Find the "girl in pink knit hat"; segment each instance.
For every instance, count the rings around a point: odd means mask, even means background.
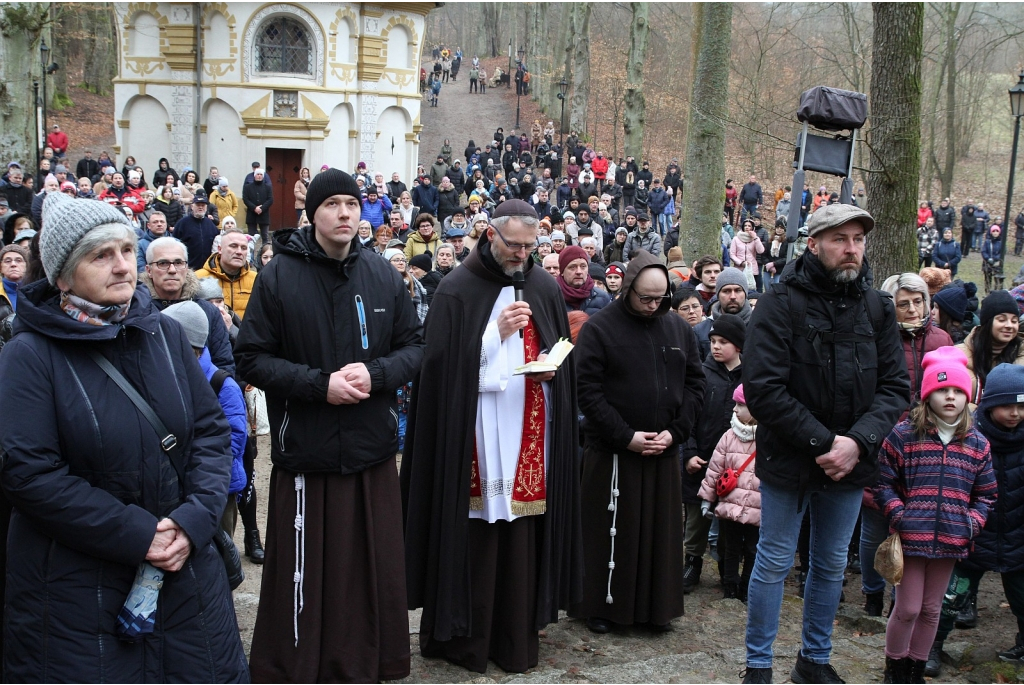
[[[911,412],[908,419],[897,424],[883,443],[879,456],[881,475],[874,492],[876,501],[889,521],[890,532],[899,534],[904,556],[904,574],[886,630],[886,659],[884,683],[923,682],[924,669],[937,629],[942,602],[955,562],[968,556],[973,539],[984,526],[997,492],[988,440],[976,430],[966,404],[973,388],[965,354],[955,347],[942,347],[925,355],[922,362],[921,402]]]
[[[760,482],[755,474],[754,456],[757,421],[749,414],[742,383],[733,392],[734,407],[730,429],[722,435],[709,462],[707,472],[699,491],[699,496],[705,503],[703,507],[710,516],[711,504],[717,502],[713,515],[719,519],[719,546],[723,571],[723,598],[737,598],[746,602],[747,590],[754,563],[759,536],[760,512]],[[729,493],[721,494],[720,479],[728,470],[735,479]],[[739,572],[741,558],[743,562],[743,574]]]

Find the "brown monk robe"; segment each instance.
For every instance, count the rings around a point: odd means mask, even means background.
[[[684,527],[683,523],[678,448],[688,437],[701,406],[705,382],[697,341],[691,327],[677,315],[667,316],[671,309],[670,282],[666,267],[644,250],[630,260],[618,299],[592,316],[580,331],[576,351],[580,409],[584,417],[585,444],[582,483],[582,506],[586,572],[583,599],[571,609],[570,616],[588,618],[588,626],[596,632],[606,632],[615,624],[647,623],[659,630],[669,629],[671,620],[683,614]]]

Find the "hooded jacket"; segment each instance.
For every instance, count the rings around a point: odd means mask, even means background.
[[[213,541],[228,494],[231,458],[229,427],[180,325],[157,311],[144,287],[136,290],[124,322],[100,327],[78,322],[59,309],[57,291],[40,280],[21,292],[14,336],[0,355],[0,369],[7,391],[0,398],[0,410],[5,419],[0,438],[4,455],[3,490],[13,505],[8,540],[16,554],[7,568],[7,598],[5,612],[5,678],[15,681],[136,682],[247,682],[249,677],[223,561]],[[183,528],[194,546],[181,571],[164,575],[154,633],[136,644],[121,642],[115,633],[116,620],[152,542],[159,519],[168,516]],[[126,395],[86,353],[91,347],[118,369],[176,437],[183,463],[185,497],[158,435]]]
[[[638,252],[630,263],[623,279],[622,295],[590,318],[580,331],[575,351],[580,409],[587,418],[584,427],[587,444],[603,452],[612,453],[626,450],[636,431],[671,432],[674,444],[661,456],[675,456],[678,446],[686,442],[694,427],[704,393],[705,379],[695,337],[690,326],[679,316],[666,316],[671,310],[670,298],[666,297],[652,316],[640,316],[629,307],[630,293],[637,275],[645,268],[659,269],[665,274],[666,296],[671,294],[667,269],[650,253]]]
[[[257,274],[256,270],[251,268],[248,259],[237,275],[233,277],[225,272],[220,262],[220,254],[213,254],[207,261],[205,267],[196,272],[196,278],[200,279],[212,277],[218,280],[222,289],[225,303],[243,320],[248,302],[252,293]]]
[[[993,469],[998,490],[994,506],[990,510],[984,528],[974,537],[974,547],[969,557],[962,562],[967,568],[1003,573],[1024,571],[1024,427],[1020,426],[1011,431],[993,422],[987,411],[979,411],[976,415],[976,429],[989,440]]]
[[[173,174],[176,179],[180,178],[179,174],[169,165],[169,160],[166,158],[160,158],[158,161],[158,167],[153,176],[153,187],[157,188],[166,184],[167,175]]]
[[[892,300],[868,286],[869,268],[865,258],[857,281],[839,286],[829,278],[818,258],[809,251],[786,266],[780,281],[761,297],[747,327],[747,340],[757,340],[744,357],[743,383],[751,414],[758,420],[757,443],[757,472],[761,481],[780,488],[799,491],[874,486],[878,473],[877,450],[910,401],[910,386]],[[851,473],[837,482],[828,477],[814,459],[830,450],[836,434],[854,439],[860,447],[860,459]],[[882,314],[881,330],[875,330],[865,298],[881,298],[877,305]],[[802,301],[806,312],[798,322],[795,310]]]
[[[348,257],[340,261],[328,257],[316,240],[314,226],[278,231],[274,239],[275,257],[261,271],[248,304],[247,317],[239,333],[235,351],[239,374],[265,391],[271,431],[272,462],[292,473],[325,472],[346,474],[359,472],[393,457],[398,449],[398,417],[393,408],[395,390],[415,377],[423,355],[422,330],[412,301],[398,271],[374,253],[354,241]],[[356,404],[331,405],[326,401],[331,372],[355,361],[365,363],[371,379],[370,397]]]

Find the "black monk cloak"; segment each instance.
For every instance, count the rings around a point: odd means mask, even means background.
[[[406,528],[406,559],[409,609],[433,606],[433,638],[443,641],[471,634],[471,587],[467,550],[471,461],[474,447],[482,336],[500,290],[512,283],[490,255],[490,243],[483,238],[459,268],[444,278],[437,288],[425,324],[426,349],[420,375],[415,384],[400,475]],[[549,400],[553,419],[550,425],[546,491],[546,511],[538,528],[537,629],[558,620],[558,609],[566,609],[581,598],[583,569],[575,370],[571,354],[550,383]],[[559,339],[571,337],[565,307],[557,282],[529,259],[524,265],[524,298],[529,304],[544,351],[551,348]]]

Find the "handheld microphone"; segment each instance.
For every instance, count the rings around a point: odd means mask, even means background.
[[[523,288],[524,290],[525,280],[524,273],[521,271],[517,271],[512,274],[512,281],[514,289],[514,297],[516,302],[520,302],[524,301]],[[519,336],[522,340],[524,334],[522,327],[519,331]]]

